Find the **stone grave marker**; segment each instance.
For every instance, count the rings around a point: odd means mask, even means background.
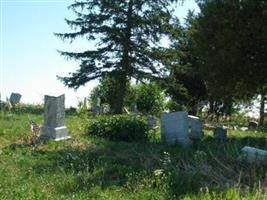
[[[248,128],[249,130],[253,130],[257,128],[258,124],[258,122],[256,121],[251,120],[250,122],[249,120]]]
[[[148,123],[148,128],[154,130],[158,128],[157,123],[157,117],[153,115],[148,115],[147,119]]]
[[[266,163],[267,161],[267,151],[265,150],[259,149],[252,147],[246,146],[241,149],[242,154],[240,158],[251,164],[257,164]]]
[[[140,113],[138,111],[136,102],[132,102],[131,104],[130,111],[131,109],[131,113],[136,114]]]
[[[99,97],[98,93],[96,93],[94,98],[93,101],[93,114],[96,115],[100,114],[101,113],[101,109],[100,102],[101,101]]]
[[[203,135],[203,127],[202,123],[198,117],[192,115],[188,115],[189,127],[189,137],[192,139],[197,140],[201,139],[201,138]]]
[[[220,140],[222,141],[226,141],[227,137],[227,129],[225,127],[221,126],[218,126],[214,128],[214,132],[213,133],[215,138]]]
[[[183,146],[187,146],[191,145],[191,140],[189,139],[188,132],[188,116],[187,112],[181,111],[178,112],[168,113],[161,114],[161,139],[168,144],[174,144],[178,142],[179,143]]]
[[[45,137],[45,139],[55,139],[56,141],[60,140],[69,139],[68,132],[66,126],[64,126],[65,110],[65,96],[64,94],[58,97],[57,97],[45,95],[44,116],[44,121],[43,132],[42,137]]]
[[[14,106],[19,103],[22,96],[21,94],[17,93],[11,93],[10,99],[9,99],[11,104],[13,105],[11,106]]]

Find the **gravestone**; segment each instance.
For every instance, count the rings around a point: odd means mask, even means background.
[[[189,115],[188,114],[189,128],[189,135],[191,139],[195,139],[197,140],[201,139],[201,138],[203,135],[203,126],[199,118],[195,116]]]
[[[45,95],[44,116],[44,120],[43,133],[42,137],[44,137],[47,139],[55,139],[56,141],[60,140],[69,139],[67,128],[64,126],[65,110],[65,95],[60,95],[62,96],[57,97]]]
[[[131,113],[136,114],[138,114],[138,111],[136,102],[132,102],[131,105],[130,109],[131,107]]]
[[[214,128],[214,132],[212,133],[214,133],[214,137],[219,140],[224,141],[226,141],[227,137],[227,129],[225,127],[221,126],[218,126]]]
[[[22,96],[21,94],[17,93],[11,93],[10,99],[9,99],[11,104],[13,105],[11,106],[14,106],[19,103]]]
[[[266,163],[267,161],[267,151],[265,150],[259,149],[252,147],[246,146],[244,147],[243,147],[241,151],[242,151],[241,159],[246,161],[247,162],[251,164],[257,164]]]
[[[100,102],[101,101],[98,95],[98,93],[97,91],[93,100],[93,114],[96,115],[100,114],[101,113],[101,109]]]
[[[161,117],[161,139],[168,144],[174,144],[178,142],[179,143],[183,146],[188,146],[192,143],[191,142],[188,135],[188,116],[187,112],[179,111],[180,112],[166,113],[162,114]]]
[[[248,128],[248,129],[253,130],[257,128],[258,124],[258,122],[256,121],[249,121]]]
[[[147,119],[148,121],[148,128],[153,130],[158,128],[157,123],[157,117],[153,115],[148,115]]]

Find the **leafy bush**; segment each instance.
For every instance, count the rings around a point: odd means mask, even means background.
[[[33,114],[43,114],[44,110],[44,106],[43,105],[35,104],[37,105],[31,104],[18,104],[10,110],[13,111],[11,112],[18,114],[26,113]]]
[[[164,93],[156,83],[152,82],[153,83],[144,84],[140,84],[134,87],[133,90],[135,97],[134,101],[136,102],[138,111],[139,111],[144,114],[151,114],[158,115],[164,111],[165,107],[165,100],[166,98]]]
[[[125,141],[129,142],[136,141],[144,141],[148,139],[148,131],[147,124],[144,119],[138,116],[120,115],[115,115],[113,116],[100,116],[98,117],[88,125],[87,129],[87,133],[90,135],[97,136],[115,141]]]

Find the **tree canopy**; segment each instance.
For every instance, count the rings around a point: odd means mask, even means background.
[[[57,33],[56,35],[64,40],[68,39],[71,41],[79,37],[84,37],[88,40],[97,42],[95,49],[82,52],[72,52],[60,51],[61,55],[80,61],[80,67],[77,71],[72,73],[67,77],[58,77],[67,86],[77,88],[91,80],[103,77],[107,75],[113,75],[120,83],[120,87],[117,94],[115,113],[121,113],[125,94],[127,80],[132,77],[140,79],[143,78],[148,78],[152,76],[158,76],[161,72],[162,68],[153,55],[153,51],[160,45],[161,36],[166,33],[170,26],[172,17],[170,6],[171,3],[176,2],[176,0],[127,0],[123,1],[119,0],[86,0],[73,3],[70,7],[78,17],[73,20],[66,19],[67,24],[76,31],[69,33]]]

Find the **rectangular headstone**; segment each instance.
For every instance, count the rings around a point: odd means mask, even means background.
[[[162,141],[164,141],[168,144],[174,144],[178,142],[179,143],[183,146],[188,146],[192,143],[191,142],[188,135],[188,116],[187,112],[186,112],[180,111],[182,112],[165,113],[161,115],[161,135]]]
[[[188,114],[189,126],[189,130],[190,128],[189,134],[190,138],[195,139],[201,139],[201,138],[203,135],[203,126],[199,118],[195,116],[189,115]]]
[[[19,103],[22,96],[21,94],[17,93],[11,93],[10,100],[10,104],[11,102],[12,106],[14,106]]]
[[[68,132],[66,127],[64,126],[65,110],[65,95],[62,95],[58,97],[56,97],[45,95],[44,116],[43,136],[47,137],[47,139],[51,139],[60,140],[71,138],[68,136]]]

